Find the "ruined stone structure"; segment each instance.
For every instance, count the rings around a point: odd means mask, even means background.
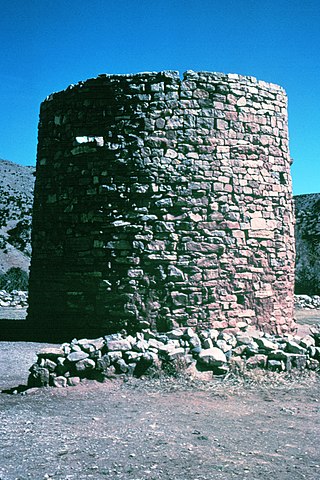
[[[187,71],[181,81],[177,71],[128,75],[101,75],[49,96],[41,105],[33,226],[33,250],[30,279],[30,303],[28,322],[33,329],[60,329],[73,335],[106,333],[124,328],[131,332],[148,327],[162,331],[177,326],[230,328],[244,322],[253,323],[266,331],[283,332],[292,328],[294,268],[293,213],[287,126],[287,100],[283,88],[240,75]]]

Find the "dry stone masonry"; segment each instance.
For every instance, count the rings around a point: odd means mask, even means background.
[[[24,291],[17,290],[13,290],[10,294],[4,290],[0,290],[0,308],[3,307],[11,307],[15,308],[20,309],[26,308],[28,305],[28,292]]]
[[[41,105],[34,210],[28,323],[35,330],[69,332],[73,335],[102,335],[126,329],[131,334],[146,328],[159,332],[181,327],[192,327],[196,329],[237,327],[239,323],[254,324],[265,331],[280,334],[293,329],[294,242],[293,217],[287,123],[287,98],[282,88],[252,78],[231,74],[187,71],[181,80],[177,71],[164,71],[125,75],[101,75],[49,96]]]
[[[320,296],[316,295],[311,296],[303,294],[299,294],[301,295],[296,295],[294,296],[295,304],[295,308],[300,309],[320,309]]]
[[[175,329],[165,334],[144,330],[133,336],[122,332],[95,339],[75,339],[58,347],[44,349],[37,354],[37,360],[29,369],[28,388],[48,386],[60,387],[77,386],[84,379],[98,380],[102,382],[119,376],[160,376],[163,371],[170,374],[178,373],[210,381],[214,375],[225,375],[230,372],[239,374],[255,368],[266,369],[278,372],[309,369],[319,371],[320,349],[320,329],[316,327],[311,328],[311,335],[302,337],[286,334],[282,337],[261,332],[251,327],[244,326],[236,333],[208,329],[196,333],[189,327]]]

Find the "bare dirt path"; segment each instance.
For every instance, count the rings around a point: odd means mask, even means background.
[[[25,308],[4,307],[0,307],[0,321],[3,320],[25,320],[27,315],[27,309]]]
[[[320,383],[315,374],[305,374],[290,381],[273,373],[270,377],[245,382],[241,379],[218,380],[209,384],[192,383],[177,379],[133,380],[127,383],[120,380],[101,384],[93,382],[73,388],[61,389],[46,388],[15,395],[0,394],[0,480],[39,480],[51,478],[56,480],[109,479],[138,480],[184,480],[239,479],[243,480],[268,479],[285,480],[320,479],[319,439],[320,435],[319,411]],[[35,352],[45,345],[23,342],[0,342],[0,388],[8,388],[26,382],[29,365],[35,360]]]

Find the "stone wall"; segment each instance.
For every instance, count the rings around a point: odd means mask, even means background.
[[[187,71],[181,81],[177,71],[128,75],[101,75],[49,96],[41,105],[33,226],[33,250],[30,280],[30,303],[28,319],[31,329],[61,329],[72,334],[106,333],[125,328],[132,332],[148,327],[163,331],[179,326],[226,328],[250,322],[265,330],[279,333],[292,328],[294,265],[293,216],[287,124],[287,99],[284,91],[278,86],[237,75]]]

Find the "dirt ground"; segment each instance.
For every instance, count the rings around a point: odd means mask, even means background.
[[[4,319],[7,320],[25,320],[27,315],[27,309],[25,308],[21,308],[5,307],[1,307],[0,310],[0,320]]]
[[[320,427],[320,382],[319,375],[307,372],[290,376],[272,373],[256,373],[247,378],[216,379],[208,383],[177,378],[115,380],[100,384],[92,381],[73,388],[59,389],[47,388],[30,390],[17,395],[0,394],[0,480],[39,480],[52,478],[56,480],[109,479],[138,480],[184,480],[239,479],[243,480],[270,479],[281,480],[320,479],[320,454],[319,449]],[[0,389],[7,389],[26,383],[29,368],[35,359],[35,354],[44,344],[21,342],[0,342]],[[308,315],[300,322],[313,323]]]

